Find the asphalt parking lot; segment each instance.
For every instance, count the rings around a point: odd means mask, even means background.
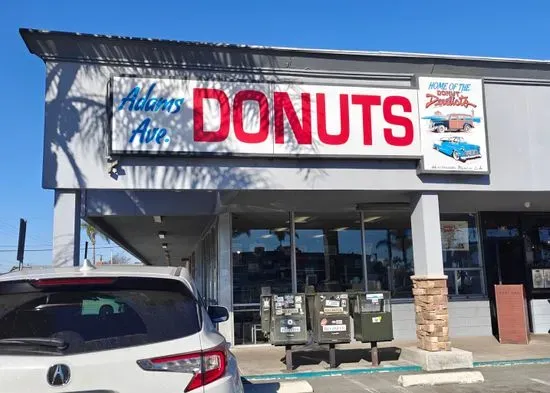
[[[378,393],[482,393],[550,393],[550,363],[542,365],[495,367],[477,368],[476,370],[481,371],[485,379],[485,383],[460,385],[456,384],[449,385],[402,387],[398,385],[398,377],[404,373],[387,373],[365,374],[350,376],[327,377],[308,380],[315,393],[355,393],[359,392]]]

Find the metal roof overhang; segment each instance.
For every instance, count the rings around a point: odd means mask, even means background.
[[[228,70],[260,70],[281,73],[327,74],[340,73],[344,75],[368,74],[407,75],[418,74],[459,75],[473,76],[499,80],[511,79],[528,83],[534,80],[550,80],[550,61],[522,59],[478,57],[409,53],[313,49],[257,46],[137,38],[117,36],[50,31],[22,28],[20,33],[30,52],[46,61],[83,62],[101,64],[139,65],[150,67],[184,67],[189,69]]]

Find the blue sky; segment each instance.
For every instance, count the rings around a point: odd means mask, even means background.
[[[53,191],[41,189],[44,100],[44,67],[41,61],[28,53],[18,33],[19,27],[185,40],[300,47],[442,53],[467,55],[545,59],[550,57],[546,38],[550,36],[549,12],[550,3],[542,0],[504,1],[470,1],[450,2],[426,0],[346,1],[217,1],[109,1],[3,0],[0,15],[0,47],[2,52],[0,70],[3,78],[0,111],[3,150],[0,161],[4,170],[0,180],[0,273],[14,264],[18,222],[20,217],[28,218],[28,250],[26,257],[26,261],[35,264],[51,264]],[[109,255],[111,247],[100,241],[98,254]]]

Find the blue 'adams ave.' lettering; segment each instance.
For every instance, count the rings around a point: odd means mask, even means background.
[[[125,109],[126,104],[129,104],[127,110],[132,111],[157,112],[162,111],[172,114],[178,113],[181,109],[184,102],[184,98],[169,98],[151,96],[157,84],[153,83],[149,88],[145,96],[143,97],[139,97],[141,89],[139,86],[134,87],[121,101],[118,107],[118,111]]]
[[[121,101],[117,109],[119,111],[125,109],[132,112],[154,112],[152,113],[164,112],[169,115],[180,112],[185,98],[174,98],[154,97],[153,92],[157,83],[153,83],[149,88],[145,96],[140,97],[141,87],[137,86],[132,89]],[[148,117],[141,122],[137,128],[133,130],[128,143],[133,143],[137,136],[139,139],[139,143],[150,143],[154,141],[158,144],[171,142],[168,136],[168,130],[163,127],[152,127],[152,118]]]

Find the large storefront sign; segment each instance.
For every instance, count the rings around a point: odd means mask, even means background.
[[[419,77],[419,89],[270,83],[253,83],[203,80],[133,77],[113,77],[111,85],[112,96],[111,149],[112,154],[237,155],[285,157],[394,158],[421,159],[421,172],[450,172],[487,173],[488,168],[482,87],[481,81],[475,80]]]
[[[481,80],[449,78],[420,77],[419,82],[419,98],[420,124],[422,147],[422,172],[470,172],[488,173],[487,137],[484,114],[483,85]]]
[[[202,81],[194,80],[115,77],[112,82],[113,95],[111,148],[113,153],[214,154],[272,156],[399,157],[420,158],[420,146],[417,95],[415,90],[312,85]]]

